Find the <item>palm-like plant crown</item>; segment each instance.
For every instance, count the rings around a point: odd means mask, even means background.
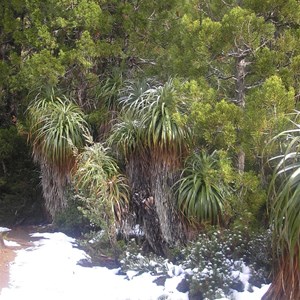
[[[134,83],[130,83],[127,88],[127,95],[125,90],[120,100],[122,107],[120,121],[113,129],[111,139],[123,148],[123,152],[133,151],[137,149],[141,152],[146,149],[149,149],[154,158],[175,163],[178,162],[181,156],[189,143],[190,135],[189,129],[178,122],[175,117],[176,114],[184,113],[186,108],[184,100],[177,95],[172,79],[163,85],[153,81],[149,83],[143,81],[138,84]]]
[[[228,186],[222,181],[219,175],[219,167],[218,160],[216,156],[216,152],[210,155],[203,151],[198,154],[194,154],[188,158],[182,174],[182,178],[177,182],[178,201],[178,205],[183,214],[191,220],[198,222],[208,221],[215,223],[223,210],[224,206],[225,198],[229,190]]]
[[[38,161],[43,161],[55,168],[62,174],[68,174],[74,165],[75,159],[73,151],[73,147],[82,148],[88,135],[88,126],[84,118],[84,115],[78,106],[77,106],[64,96],[62,98],[51,96],[49,99],[45,98],[34,102],[29,106],[30,124],[30,129],[29,138],[32,145],[34,158]]]

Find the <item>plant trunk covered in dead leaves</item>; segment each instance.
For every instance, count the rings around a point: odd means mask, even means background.
[[[127,173],[132,192],[133,208],[137,216],[138,220],[142,225],[146,240],[151,249],[157,254],[168,255],[168,248],[176,246],[185,241],[185,236],[182,224],[178,216],[175,206],[175,199],[171,188],[174,183],[173,175],[164,162],[152,163],[151,168],[147,163],[145,166],[145,160],[140,160],[134,157],[128,162],[127,169]]]
[[[269,289],[266,294],[262,298],[262,300],[295,300],[300,299],[300,275],[299,254],[299,246],[294,256],[292,260],[289,255],[286,255],[285,258],[281,258],[280,262],[278,266],[271,285]]]

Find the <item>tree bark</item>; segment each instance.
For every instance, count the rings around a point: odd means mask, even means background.
[[[245,109],[245,90],[246,92],[245,78],[247,73],[246,71],[246,67],[248,64],[245,60],[245,54],[241,53],[236,57],[236,102],[239,107],[243,110]],[[245,163],[245,153],[241,148],[239,152],[238,151],[237,166],[238,171],[241,175],[244,171]]]
[[[60,173],[51,166],[45,162],[40,162],[41,174],[41,179],[43,195],[45,200],[45,206],[48,213],[52,222],[56,214],[64,210],[67,206],[67,200],[65,196],[65,189],[67,185],[68,181],[66,177],[59,174]]]
[[[164,240],[168,247],[172,247],[177,246],[185,242],[186,238],[183,224],[179,217],[176,207],[176,199],[171,187],[175,184],[174,171],[164,162],[155,161],[157,162],[152,165],[151,188],[153,192],[154,196],[155,206],[158,217],[163,240]]]
[[[146,160],[135,156],[132,156],[128,162],[126,170],[127,175],[129,180],[129,184],[131,188],[132,194],[132,200],[133,206],[132,208],[136,216],[136,222],[141,223],[145,236],[146,242],[150,247],[155,253],[160,255],[164,255],[166,251],[165,245],[163,240],[158,217],[155,207],[154,198],[151,193],[150,182],[150,178],[149,167]]]
[[[247,64],[243,55],[241,55],[236,58],[236,81],[237,105],[242,108],[244,109],[245,107],[245,78],[247,73],[246,72],[246,68]]]
[[[240,174],[242,174],[244,172],[245,164],[245,152],[241,149],[238,153],[237,164],[237,168]]]

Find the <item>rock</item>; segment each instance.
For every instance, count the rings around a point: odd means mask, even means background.
[[[88,259],[80,259],[77,263],[77,265],[84,267],[92,268],[93,266],[92,262]]]
[[[176,289],[180,292],[185,293],[189,291],[189,284],[188,282],[184,277],[178,285],[177,285]]]
[[[243,292],[245,287],[243,283],[241,283],[243,282],[239,280],[239,281],[234,282],[231,287],[233,289],[239,292]]]
[[[125,272],[120,268],[119,268],[116,273],[116,275],[122,276],[126,276],[126,272]]]
[[[190,291],[188,295],[189,299],[190,300],[203,300],[204,298],[203,299],[203,294],[199,291],[196,293],[191,294]]]
[[[169,278],[168,276],[162,275],[164,276],[160,276],[153,281],[153,283],[154,283],[159,286],[164,286],[167,278]]]
[[[259,278],[255,276],[251,276],[249,279],[248,283],[249,281],[249,285],[250,284],[259,288],[261,288],[262,283],[265,283],[263,282],[262,282],[261,278]]]

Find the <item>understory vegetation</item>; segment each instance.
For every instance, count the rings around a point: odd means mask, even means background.
[[[215,299],[230,296],[233,289],[240,291],[247,290],[251,291],[253,286],[259,286],[270,282],[269,274],[271,270],[272,262],[270,250],[271,240],[271,232],[265,231],[260,233],[250,234],[246,229],[242,230],[222,230],[211,227],[207,233],[200,234],[194,241],[189,243],[184,249],[173,249],[171,259],[166,259],[153,255],[143,255],[142,248],[139,247],[135,240],[130,240],[125,249],[121,258],[121,268],[123,272],[130,270],[137,271],[133,276],[137,276],[144,272],[149,272],[154,275],[161,277],[171,277],[175,275],[184,274],[190,299]],[[250,277],[249,281],[250,286],[245,287],[239,276],[248,265]]]

